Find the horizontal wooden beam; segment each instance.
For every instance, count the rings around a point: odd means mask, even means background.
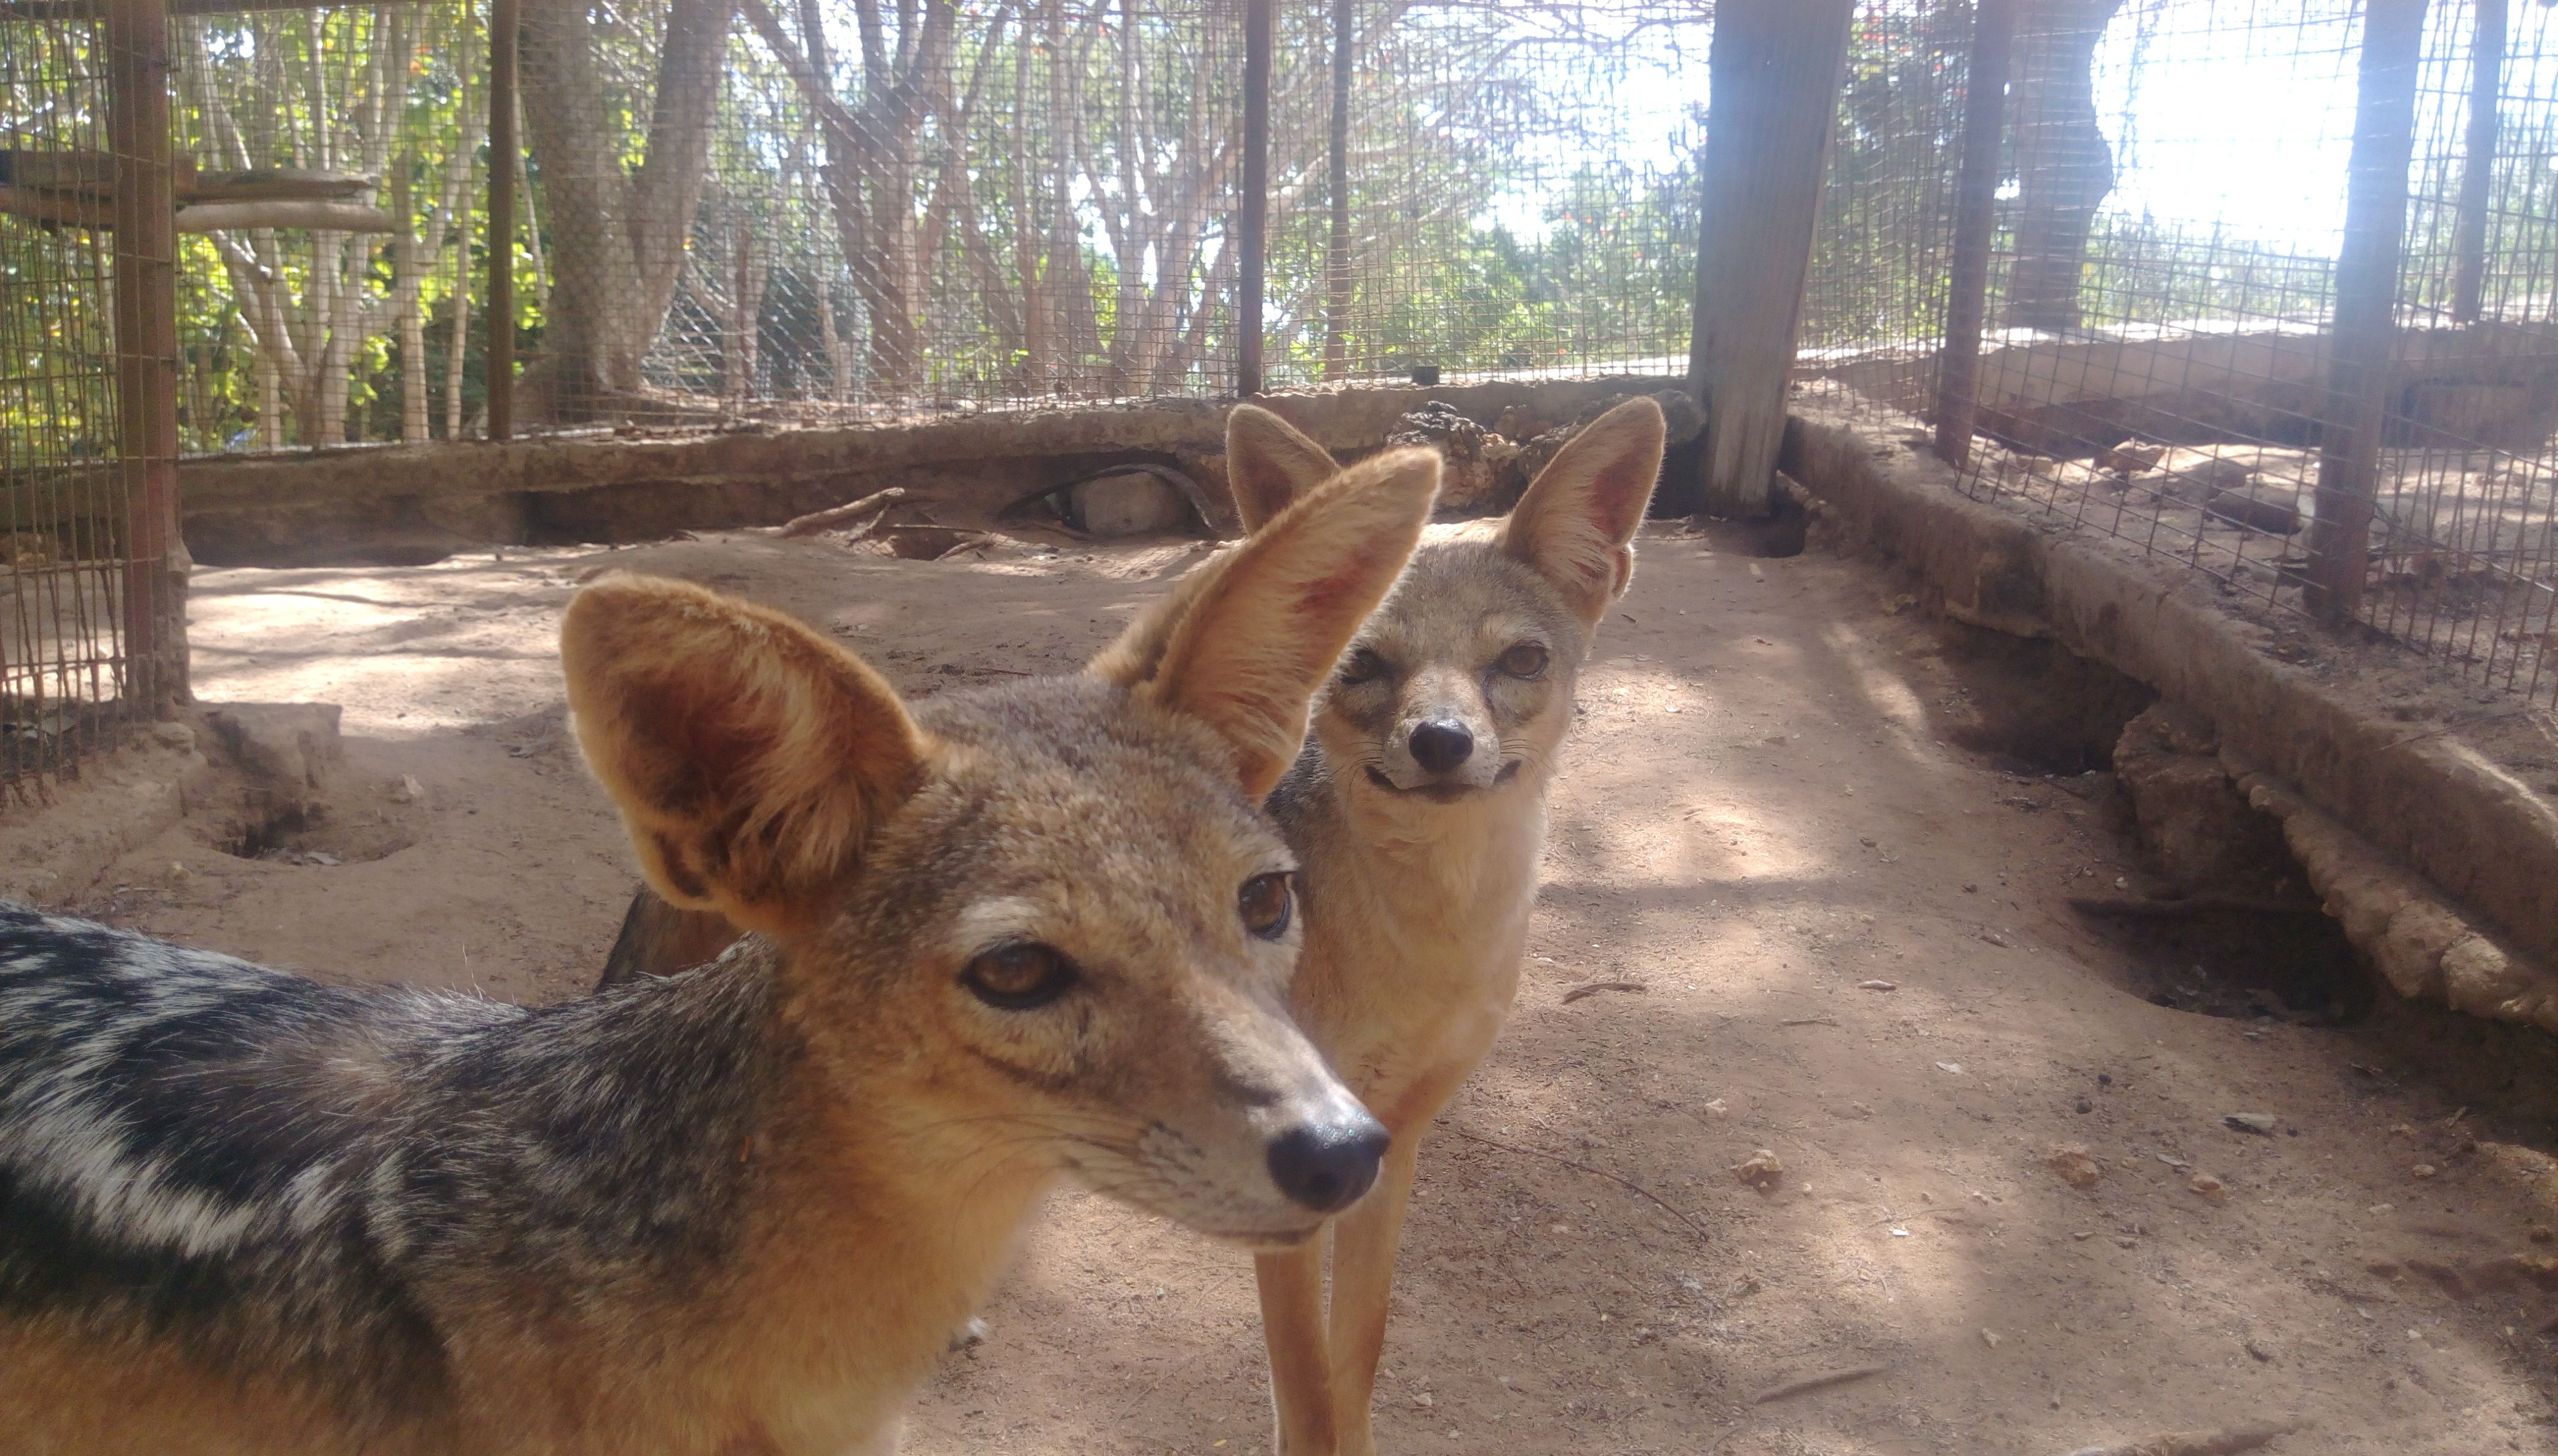
[[[201,232],[253,228],[294,228],[351,232],[383,233],[398,231],[399,221],[383,209],[355,203],[304,201],[228,202],[194,203],[179,209],[175,218],[178,232]]]
[[[275,10],[301,10],[358,5],[369,8],[390,4],[416,4],[425,0],[171,0],[166,9],[171,16],[206,16]],[[106,10],[105,0],[0,0],[0,21],[64,22],[102,19]]]
[[[370,233],[396,232],[399,222],[385,210],[358,203],[308,201],[225,201],[191,204],[176,211],[176,230],[183,233],[255,228],[294,228]],[[50,225],[107,229],[114,225],[113,200],[76,193],[0,186],[0,212]]]
[[[0,186],[0,213],[23,217],[42,223],[106,229],[113,225],[113,205],[108,199],[83,193]]]
[[[635,487],[822,479],[842,488],[835,501],[892,483],[896,472],[966,467],[975,462],[1067,457],[1129,458],[1149,455],[1221,454],[1226,404],[1181,397],[1128,406],[1003,410],[912,423],[629,439],[593,436],[525,439],[505,444],[442,443],[353,448],[293,455],[193,458],[181,468],[182,487],[189,516],[294,506],[376,505],[391,498],[446,499]],[[1509,416],[1524,438],[1572,421],[1599,403],[1674,387],[1675,381],[1655,375],[1532,382],[1495,382],[1429,389],[1400,386],[1279,393],[1262,401],[1326,447],[1346,453],[1372,450],[1406,413],[1437,399],[1482,422]],[[1674,442],[1694,436],[1693,415],[1671,433]]]
[[[223,173],[183,172],[176,181],[176,198],[181,205],[206,203],[336,202],[353,201],[371,193],[379,183],[377,177],[290,168],[265,168]]]

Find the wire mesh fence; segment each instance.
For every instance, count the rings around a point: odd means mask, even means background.
[[[516,149],[491,151],[494,35],[468,0],[192,16],[174,31],[183,445],[199,451],[479,435],[494,336],[523,364],[511,389],[526,428],[895,420],[942,410],[1228,392],[1239,358],[1244,0],[522,0]],[[2552,701],[2558,462],[2558,15],[2505,0],[1858,0],[1796,363],[1875,406],[1935,416],[1947,361],[1978,353],[1959,399],[1979,428],[1963,488],[2189,562],[2243,599],[2285,612],[2341,605],[2377,631]],[[1531,6],[1338,0],[1280,8],[1270,99],[1265,374],[1271,385],[1680,371],[1690,326],[1709,13],[1703,0],[1599,0]],[[32,363],[13,373],[12,484],[40,462],[75,481],[113,381],[96,364],[98,236],[17,216],[7,323]],[[24,150],[100,148],[36,131],[101,124],[80,90],[97,62],[88,22],[11,25]],[[2000,75],[1978,213],[1965,213],[1965,120],[1994,31]],[[1990,264],[1978,289],[1957,265],[1967,215]],[[492,229],[490,199],[519,197],[518,226]],[[493,320],[492,260],[520,286]]]
[[[1329,7],[1287,7],[1274,83],[1271,302],[1266,331],[1274,383],[1310,383],[1384,376],[1524,377],[1684,372],[1694,283],[1697,171],[1710,18],[1704,4],[1634,0],[1534,6],[1422,6],[1395,0],[1341,0]],[[1338,191],[1328,168],[1337,149],[1344,163]]]
[[[131,344],[119,340],[112,243],[118,184],[134,158],[110,123],[107,73],[121,59],[98,24],[70,20],[0,24],[0,782],[15,799],[35,798],[100,748],[118,725],[154,705],[127,646],[151,635],[152,614],[173,610],[157,593],[159,562],[141,562],[128,501],[132,469],[144,463],[122,447]]]
[[[2208,573],[2228,598],[2288,614],[2345,615],[2481,680],[2558,702],[2552,492],[2558,481],[2558,323],[2552,316],[2558,238],[2558,30],[2547,7],[2344,0],[2038,0],[2001,8],[2014,16],[1990,274],[1974,395],[1982,441],[1962,470],[1964,491],[2115,537]],[[1931,415],[1944,310],[1919,289],[1830,355],[1807,350],[1802,370],[1850,384],[1864,401]],[[1923,216],[1947,188],[1941,103],[1909,124],[1930,141],[1865,184]],[[1842,225],[1852,212],[1829,220],[1855,271],[1887,277],[1901,254]],[[1917,24],[1928,5],[1883,6]],[[2355,259],[2380,271],[2357,290]]]
[[[1915,414],[1932,409],[1936,345],[1945,332],[1956,167],[1971,27],[1971,6],[1902,0],[1860,0],[1851,26],[1847,71],[1803,305],[1797,372],[1849,369],[1858,388]]]
[[[176,22],[173,121],[177,130],[184,442],[193,451],[465,437],[481,412],[486,324],[472,306],[484,267],[486,31],[473,6],[442,3],[207,15]]]
[[[520,34],[520,154],[489,156],[489,34],[476,4],[424,2],[195,17],[179,26],[178,127],[203,195],[183,210],[187,447],[209,450],[466,437],[480,432],[486,389],[490,189],[514,187],[523,217],[512,241],[517,410],[528,428],[890,419],[946,408],[1224,392],[1236,378],[1243,0],[525,0]],[[1339,0],[1281,8],[1272,79],[1266,343],[1273,385],[1379,376],[1676,372],[1685,348],[1692,277],[1694,163],[1709,16],[1704,0],[1604,0],[1522,7]]]

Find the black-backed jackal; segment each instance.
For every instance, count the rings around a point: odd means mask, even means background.
[[[1405,452],[1323,487],[1173,596],[1145,626],[1149,652],[1111,654],[1084,674],[936,697],[912,710],[861,660],[787,618],[675,582],[608,578],[568,609],[562,651],[578,735],[661,898],[753,931],[712,966],[535,1010],[448,992],[345,988],[28,910],[0,909],[0,1445],[33,1455],[826,1454],[891,1450],[906,1395],[986,1287],[1040,1194],[1060,1174],[1198,1230],[1259,1247],[1302,1243],[1370,1184],[1385,1139],[1284,1013],[1301,935],[1293,854],[1256,806],[1300,750],[1310,699],[1406,559],[1435,495],[1437,462]]]

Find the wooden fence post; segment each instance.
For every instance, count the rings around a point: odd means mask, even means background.
[[[2500,83],[2507,43],[2508,11],[2506,0],[2475,0],[2471,94],[2455,234],[2452,320],[2462,325],[2480,319],[2492,178],[2500,140]]]
[[[488,132],[491,161],[489,176],[489,306],[486,319],[486,437],[492,441],[509,440],[513,433],[514,339],[513,254],[519,143],[516,132],[517,54],[520,25],[520,0],[491,0],[489,35],[491,75]]]
[[[114,157],[112,303],[119,391],[118,450],[127,511],[121,613],[130,704],[154,715],[163,715],[188,696],[184,604],[187,560],[179,527],[177,480],[179,382],[176,314],[176,244],[167,0],[110,0],[105,11],[109,141]]]
[[[1268,188],[1268,148],[1273,0],[1245,0],[1244,128],[1240,208],[1237,395],[1248,399],[1263,392],[1263,345]]]
[[[1829,147],[1841,90],[1853,0],[1720,0],[1709,56],[1710,99],[1701,193],[1701,223],[1690,363],[1691,385],[1706,419],[1695,486],[1703,510],[1730,518],[1768,514],[1784,421],[1784,406]]]
[[[2017,0],[1976,0],[1968,57],[1948,299],[1935,401],[1937,455],[1958,470],[1968,467],[1976,423],[1978,367],[1986,316],[1987,285],[1995,227],[1995,198],[2000,179],[2002,132]]]
[[[2352,616],[2359,606],[2367,570],[2381,436],[2393,369],[2397,289],[2413,143],[2413,123],[2426,0],[2367,0],[2359,59],[2355,129],[2348,163],[2346,213],[2338,263],[2328,396],[2322,418],[2315,518],[2310,533],[2305,603],[2313,614],[2337,623]]]
[[[1355,38],[1355,0],[1336,0],[1334,11],[1334,47],[1328,156],[1330,216],[1326,262],[1327,291],[1324,371],[1327,381],[1337,381],[1347,376],[1347,322],[1352,299],[1350,253],[1351,242],[1351,208],[1349,178],[1349,139],[1350,125]]]

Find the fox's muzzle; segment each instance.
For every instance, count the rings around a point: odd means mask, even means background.
[[[1276,1136],[1268,1145],[1267,1165],[1274,1183],[1290,1201],[1317,1214],[1335,1214],[1353,1204],[1373,1185],[1390,1138],[1386,1128],[1345,1093],[1338,1098],[1347,1105],[1328,1118],[1306,1121]]]

